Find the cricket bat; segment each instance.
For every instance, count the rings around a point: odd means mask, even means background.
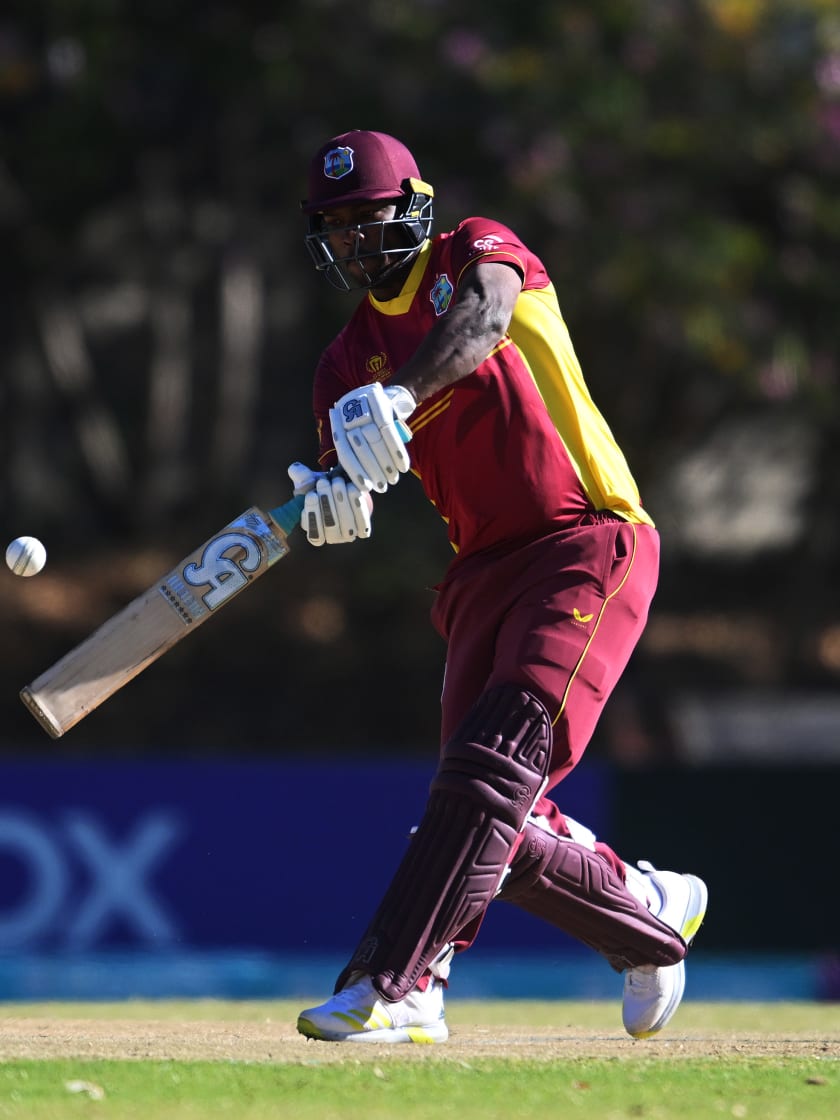
[[[205,621],[289,552],[287,537],[299,522],[304,498],[298,497],[266,513],[252,506],[217,533],[20,692],[22,701],[50,736],[57,739]]]

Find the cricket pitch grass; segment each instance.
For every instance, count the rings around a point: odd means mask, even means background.
[[[108,1004],[0,1004],[0,1116],[41,1120],[81,1117],[108,1120],[209,1120],[219,1117],[242,1120],[525,1120],[578,1117],[594,1120],[733,1117],[760,1120],[836,1120],[840,1115],[840,1004],[774,1003],[685,1003],[665,1032],[650,1041],[634,1041],[623,1033],[617,1003],[447,1001],[450,1042],[435,1046],[392,1046],[318,1043],[302,1039],[293,1027],[298,1010],[319,1000],[287,1002],[124,1002]]]

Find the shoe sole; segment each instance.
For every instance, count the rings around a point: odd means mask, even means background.
[[[705,883],[695,876],[687,874],[682,877],[688,882],[691,891],[688,906],[679,932],[687,946],[691,945],[704,920],[708,903],[708,890]],[[684,960],[671,967],[677,970],[674,974],[677,978],[673,994],[666,1007],[653,1025],[641,1032],[632,1031],[624,1024],[628,1032],[634,1039],[646,1039],[660,1032],[674,1015],[682,1000],[685,988],[685,966]]]
[[[321,1041],[336,1042],[403,1044],[405,1043],[430,1044],[445,1042],[448,1037],[448,1029],[444,1021],[430,1025],[398,1028],[384,1028],[371,1030],[350,1032],[324,1029],[318,1027],[310,1020],[302,1016],[297,1021],[297,1031],[308,1038]]]

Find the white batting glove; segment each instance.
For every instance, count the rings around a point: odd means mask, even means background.
[[[329,413],[333,439],[339,461],[349,478],[363,491],[375,490],[381,493],[399,480],[400,475],[409,469],[410,462],[405,444],[412,434],[404,422],[416,408],[415,399],[409,390],[401,386],[384,387],[376,382],[348,393],[339,399]]]
[[[303,495],[305,499],[301,515],[301,526],[310,543],[318,547],[327,544],[351,543],[357,539],[370,537],[372,530],[371,516],[372,504],[369,494],[363,493],[340,472],[314,472],[300,463],[293,463],[287,471],[293,483],[295,496]]]

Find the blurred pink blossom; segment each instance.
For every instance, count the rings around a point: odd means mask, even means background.
[[[816,81],[821,91],[827,94],[840,94],[840,51],[823,57],[817,64],[815,70]]]
[[[819,120],[823,130],[832,140],[840,144],[840,100],[835,104],[823,105],[819,111]]]
[[[442,53],[447,60],[458,68],[470,69],[485,57],[487,52],[486,41],[478,34],[471,29],[462,28],[454,30],[444,38],[442,46]]]

